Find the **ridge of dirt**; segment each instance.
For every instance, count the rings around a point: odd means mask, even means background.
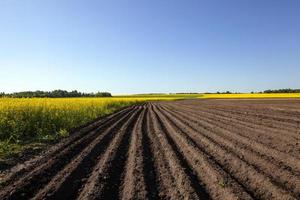
[[[0,199],[6,200],[33,199],[136,199],[211,199],[215,200],[232,199],[300,199],[300,109],[300,100],[282,100],[186,100],[167,102],[153,102],[129,107],[103,118],[93,121],[85,126],[74,129],[74,134],[50,148],[41,155],[37,156],[2,173],[2,187],[0,191]]]

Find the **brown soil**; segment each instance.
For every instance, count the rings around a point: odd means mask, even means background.
[[[188,100],[168,102],[154,102],[127,108],[109,116],[98,120],[78,130],[68,138],[36,157],[14,167],[8,171],[2,172],[0,199],[133,199],[264,199],[300,199],[300,100],[282,100]]]

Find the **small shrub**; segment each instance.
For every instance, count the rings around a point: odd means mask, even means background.
[[[62,138],[68,137],[69,136],[69,132],[65,129],[60,129],[57,133],[58,136]]]

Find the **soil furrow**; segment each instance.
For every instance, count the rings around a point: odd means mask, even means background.
[[[78,140],[83,139],[83,137],[87,137],[100,130],[110,126],[112,124],[126,113],[131,112],[132,106],[105,117],[102,117],[87,125],[80,128],[73,129],[69,138],[63,139],[59,144],[55,145],[50,148],[45,152],[43,152],[43,156],[37,156],[31,159],[8,170],[5,174],[1,176],[3,185],[7,185],[13,182],[17,180],[15,179],[20,179],[20,177],[25,175],[36,167],[46,163],[49,159],[48,158],[57,154],[58,154]]]
[[[276,198],[283,199],[292,199],[292,196],[287,195],[287,192],[273,184],[269,179],[269,178],[259,172],[254,168],[246,162],[241,159],[233,152],[229,151],[221,145],[209,139],[206,135],[202,133],[189,128],[186,124],[173,115],[166,114],[168,119],[173,121],[173,126],[178,127],[181,131],[184,127],[184,132],[194,141],[195,141],[200,148],[208,154],[214,157],[219,164],[241,184],[246,188],[249,188],[248,191],[255,191],[251,193],[256,194],[255,198],[272,199]],[[297,196],[297,194],[294,195]]]
[[[61,152],[48,158],[48,162],[38,166],[31,171],[23,177],[17,180],[14,184],[4,188],[0,193],[1,199],[11,199],[28,198],[33,196],[36,190],[37,191],[50,181],[52,177],[62,169],[66,165],[78,154],[94,140],[98,136],[99,138],[98,130],[90,132],[88,136],[84,137],[70,145],[70,147],[65,149]],[[123,121],[126,115],[120,119],[117,121]],[[117,123],[114,120],[114,127]]]
[[[293,129],[293,131],[288,130],[288,131],[284,130],[281,126],[280,128],[276,127],[264,126],[266,125],[257,123],[257,119],[250,118],[247,114],[248,110],[244,110],[244,116],[239,116],[233,115],[225,111],[221,111],[221,112],[211,108],[199,107],[183,106],[179,106],[181,107],[176,107],[177,109],[181,108],[185,108],[193,110],[197,112],[203,112],[207,114],[213,115],[215,118],[226,119],[231,121],[232,125],[236,124],[234,123],[239,123],[244,126],[248,126],[253,127],[254,125],[254,130],[261,130],[259,131],[265,130],[265,134],[272,136],[276,135],[279,137],[284,133],[286,137],[287,137],[291,140],[300,139],[300,136],[298,132],[297,134],[297,131],[300,126],[297,128]]]
[[[283,122],[279,120],[266,118],[264,116],[254,115],[249,114],[250,110],[249,112],[250,109],[246,109],[242,112],[235,112],[227,108],[227,109],[214,108],[214,112],[223,113],[227,113],[225,114],[229,115],[233,117],[231,118],[240,119],[244,121],[246,120],[256,124],[264,126],[270,128],[275,129],[275,130],[279,128],[282,130],[283,130],[288,133],[292,130],[291,136],[295,137],[299,136],[297,135],[292,134],[292,133],[299,128],[299,124],[300,125],[298,121],[292,122],[294,123],[289,123]],[[275,113],[274,111],[273,116]]]
[[[111,115],[97,119],[83,126],[73,129],[70,137],[63,140],[39,155],[6,171],[1,172],[0,179],[0,198],[5,200],[12,199],[113,199],[154,199],[210,199],[214,200],[233,199],[276,199],[285,200],[300,199],[300,100],[295,99],[265,100],[201,100],[192,99],[176,101],[150,102],[125,108]]]
[[[139,112],[136,112],[133,117],[128,123],[127,125],[123,127],[114,139],[99,161],[94,168],[88,179],[86,183],[80,192],[78,199],[118,199],[120,195],[121,177],[125,167],[126,157],[128,153],[131,136],[136,122],[140,117],[141,113],[141,109],[139,109]]]
[[[247,137],[241,133],[242,132],[232,130],[228,130],[228,126],[224,128],[220,123],[215,123],[216,120],[210,119],[207,118],[199,115],[193,115],[194,119],[192,119],[200,125],[207,128],[208,129],[212,130],[212,132],[217,132],[224,135],[232,140],[236,140],[239,143],[251,148],[252,149],[260,153],[261,154],[276,160],[278,162],[286,165],[297,172],[298,174],[300,171],[300,160],[295,157],[289,155],[285,153],[269,147],[258,141],[253,140],[250,136]],[[190,112],[188,115],[192,115]]]
[[[298,123],[300,123],[300,120],[296,118],[286,117],[281,117],[272,115],[272,113],[263,113],[257,112],[257,110],[254,111],[256,112],[252,112],[251,110],[249,111],[247,111],[247,115],[256,118],[263,118],[267,120],[276,121],[288,126],[294,127]],[[220,108],[216,110],[218,110],[232,113],[238,115],[244,115],[244,110],[242,109],[238,109],[236,106],[234,110],[233,109],[229,111],[228,109]]]
[[[199,199],[199,196],[197,195],[196,188],[193,188],[191,180],[186,172],[181,165],[180,161],[171,146],[166,137],[164,132],[160,128],[156,116],[153,112],[152,104],[149,110],[149,118],[150,120],[149,125],[149,129],[150,133],[149,136],[151,140],[154,150],[155,154],[154,155],[155,163],[159,173],[159,179],[161,190],[159,195],[163,199]]]
[[[188,163],[184,157],[180,152],[172,140],[167,133],[167,131],[164,126],[157,114],[155,114],[157,119],[155,123],[159,125],[159,130],[162,130],[164,133],[167,143],[171,145],[170,146],[174,152],[176,156],[179,161],[180,166],[183,168],[191,183],[191,185],[195,190],[195,191],[200,199],[209,199],[209,196],[204,188],[202,183],[198,180],[197,176],[194,174],[193,170],[189,167]]]
[[[300,144],[298,148],[295,148],[295,143],[300,142],[300,140],[293,138],[282,137],[282,132],[278,131],[278,134],[275,134],[274,130],[264,130],[264,127],[256,125],[252,123],[252,125],[248,123],[246,124],[238,120],[233,120],[229,115],[225,116],[216,115],[208,111],[204,112],[199,110],[195,112],[194,109],[188,108],[178,108],[175,110],[181,111],[185,111],[192,115],[196,118],[201,118],[205,117],[208,119],[213,120],[213,123],[232,132],[238,131],[242,135],[254,140],[258,141],[275,149],[284,153],[288,153],[293,156],[299,158]],[[171,105],[172,109],[175,108]],[[169,109],[171,107],[168,105]]]
[[[168,134],[174,143],[178,148],[187,160],[187,161],[192,168],[197,174],[197,175],[207,188],[206,189],[212,198],[217,199],[252,199],[250,195],[245,192],[242,187],[238,184],[216,163],[203,151],[201,151],[193,141],[188,139],[180,130],[175,130],[160,112],[156,111],[157,113],[163,120],[164,129],[168,130]],[[230,187],[224,187],[223,182],[230,183]]]
[[[73,160],[50,181],[33,199],[71,199],[75,198],[78,193],[78,191],[81,187],[86,181],[94,166],[96,165],[97,161],[101,156],[107,147],[119,131],[128,125],[128,121],[133,120],[134,112],[138,112],[134,110],[133,111],[125,115],[122,121],[117,122],[112,126],[100,135],[87,147]]]
[[[284,169],[289,170],[293,173],[299,175],[300,175],[299,171],[296,170],[290,167],[285,162],[280,159],[273,158],[270,154],[257,150],[253,144],[251,143],[255,143],[255,141],[251,142],[251,138],[247,137],[250,141],[249,143],[245,143],[241,142],[238,136],[239,135],[241,134],[242,130],[241,131],[237,131],[233,129],[228,129],[229,127],[225,127],[220,123],[216,123],[217,120],[212,119],[214,118],[209,119],[206,115],[202,114],[201,115],[197,114],[193,114],[192,112],[183,111],[179,112],[173,109],[172,112],[178,113],[185,116],[191,122],[192,122],[197,125],[197,127],[207,130],[216,135],[220,135],[224,138],[226,138],[231,141],[235,143],[235,145],[240,146],[243,148],[247,149],[249,151],[254,152],[261,157],[262,157],[268,160],[278,166],[279,166]],[[292,158],[296,161],[292,164],[296,166],[297,166],[299,161],[300,160],[296,158]],[[266,146],[266,148],[273,149],[270,147]],[[276,151],[276,148],[272,150]],[[284,154],[284,151],[280,153]],[[289,157],[291,156],[287,155],[285,156]]]
[[[149,106],[147,106],[144,118],[143,117],[142,128],[142,138],[143,158],[143,170],[146,187],[147,195],[147,199],[160,200],[158,188],[158,184],[157,169],[155,168],[154,157],[154,150],[151,146],[150,141],[150,139],[147,133],[149,132],[149,115],[148,117],[149,110]]]
[[[289,135],[294,138],[298,138],[299,140],[299,135],[294,133],[296,132],[296,130],[300,127],[300,123],[298,122],[293,123],[293,125],[282,124],[281,121],[275,120],[270,120],[266,119],[263,117],[257,117],[250,115],[248,115],[249,110],[247,109],[244,110],[244,112],[237,114],[233,112],[230,112],[226,109],[221,109],[223,110],[217,109],[213,109],[215,110],[211,113],[226,114],[228,116],[232,116],[230,117],[236,119],[240,120],[239,119],[246,122],[248,121],[255,124],[260,125],[263,127],[268,128],[276,132],[278,132],[279,129],[281,133],[283,131],[285,132],[288,137]],[[273,115],[277,115],[276,111],[275,113],[274,111]]]
[[[183,120],[186,129],[190,129],[192,131],[200,133],[207,138],[216,144],[220,145],[223,148],[232,153],[240,159],[252,166],[255,169],[271,179],[273,182],[286,190],[290,191],[296,195],[294,196],[300,196],[300,179],[298,175],[291,172],[280,166],[275,165],[268,160],[255,153],[244,148],[237,143],[227,139],[205,129],[194,123],[190,120],[187,122]],[[169,110],[166,111],[172,114],[172,118],[180,119],[189,119],[188,116],[183,114],[179,115]]]
[[[259,119],[258,123],[261,123],[268,122],[265,124],[270,125],[280,125],[281,122],[282,124],[281,125],[289,125],[284,127],[289,128],[296,127],[298,126],[300,121],[297,114],[294,114],[293,117],[285,117],[281,115],[278,114],[278,111],[274,110],[270,111],[268,111],[267,116],[257,114],[261,112],[261,108],[257,108],[257,104],[254,104],[255,106],[248,107],[248,106],[241,105],[243,106],[233,105],[230,106],[225,104],[223,105],[218,105],[218,102],[214,101],[211,102],[213,103],[204,103],[200,108],[199,104],[187,103],[189,104],[182,104],[179,106],[188,106],[199,109],[206,108],[214,112],[221,112],[225,113],[230,114],[237,117],[246,116],[247,116],[252,119]],[[274,121],[278,122],[277,123],[277,124],[268,123]],[[175,104],[173,105],[177,105],[179,104]],[[210,101],[205,101],[208,102]],[[272,119],[269,118],[271,117]]]
[[[147,193],[145,179],[143,171],[143,159],[142,136],[142,124],[144,120],[146,112],[146,107],[144,107],[141,116],[137,121],[133,130],[132,136],[129,149],[127,161],[125,168],[125,173],[122,182],[122,186],[123,188],[121,197],[125,200],[136,199],[147,199],[148,194]]]

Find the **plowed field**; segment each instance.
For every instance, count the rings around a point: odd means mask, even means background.
[[[2,187],[0,193],[0,199],[132,199],[263,199],[300,199],[300,100],[289,100],[185,100],[169,102],[154,102],[130,107],[97,121],[73,134],[41,155],[15,167],[2,175]]]

